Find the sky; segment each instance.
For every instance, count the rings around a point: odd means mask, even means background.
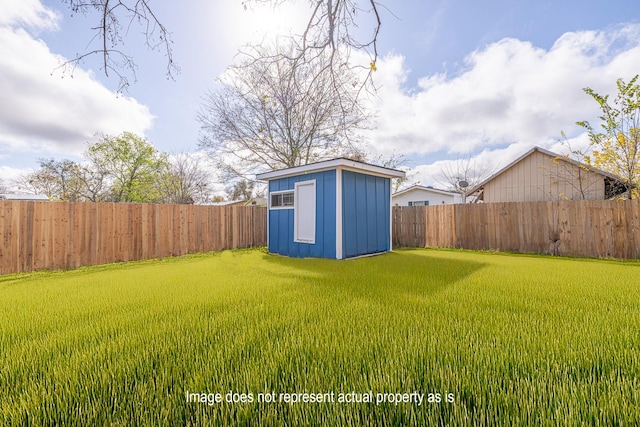
[[[376,118],[365,136],[370,156],[402,156],[412,182],[443,187],[439,172],[449,163],[468,156],[497,170],[536,145],[564,154],[568,147],[560,142],[563,131],[572,147],[585,147],[589,139],[575,122],[583,119],[597,124],[598,106],[582,89],[589,86],[599,93],[615,95],[616,79],[628,80],[640,72],[640,4],[637,0],[581,1],[485,0],[380,0],[381,30],[379,37],[375,104]],[[239,48],[259,38],[264,31],[276,32],[304,22],[310,1],[293,0],[293,5],[274,10],[267,7],[245,10],[241,0],[175,2],[150,0],[154,12],[172,34],[174,60],[182,71],[173,79],[167,79],[163,53],[145,48],[139,27],[131,26],[121,47],[134,58],[137,66],[135,80],[126,92],[117,94],[118,78],[104,75],[97,57],[87,59],[74,70],[73,75],[58,68],[61,63],[95,47],[92,30],[99,18],[95,15],[73,14],[63,0],[3,0],[0,4],[0,179],[7,181],[37,168],[39,158],[80,160],[87,144],[96,140],[96,133],[118,134],[124,131],[138,132],[162,152],[197,151],[199,127],[196,117],[206,92],[216,88],[216,80],[233,62]],[[358,30],[365,34],[371,29],[364,24]]]

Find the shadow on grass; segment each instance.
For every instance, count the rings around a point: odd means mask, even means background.
[[[278,266],[276,270],[293,271],[299,280],[321,291],[347,293],[354,297],[381,296],[388,298],[392,296],[427,296],[440,292],[464,279],[485,266],[486,264],[475,261],[439,257],[432,252],[420,250],[402,250],[402,251],[355,259],[337,260],[308,258],[304,259],[283,257],[275,255],[265,255],[264,259],[267,264]]]

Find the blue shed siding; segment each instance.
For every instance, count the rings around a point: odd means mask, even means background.
[[[372,253],[383,252],[390,250],[390,179],[348,171],[342,171],[343,185],[343,198],[342,202],[343,212],[343,253],[346,258]]]
[[[294,257],[313,257],[336,258],[336,170],[329,170],[273,180],[269,181],[269,192],[287,190],[293,190],[296,182],[311,180],[316,180],[316,233],[315,244],[300,243],[294,242],[294,209],[278,209],[269,211],[269,237],[268,246],[269,252]]]

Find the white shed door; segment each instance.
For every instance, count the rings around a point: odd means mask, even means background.
[[[315,244],[316,222],[316,180],[297,182],[295,185],[294,206],[294,241],[297,242]]]

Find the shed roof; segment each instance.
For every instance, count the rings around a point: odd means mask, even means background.
[[[0,200],[28,201],[49,201],[49,199],[46,195],[40,194],[0,194]]]
[[[405,172],[398,170],[374,165],[344,158],[337,158],[335,159],[289,168],[262,173],[256,175],[256,179],[265,181],[308,173],[336,169],[341,169],[381,176],[391,178],[405,178]]]

